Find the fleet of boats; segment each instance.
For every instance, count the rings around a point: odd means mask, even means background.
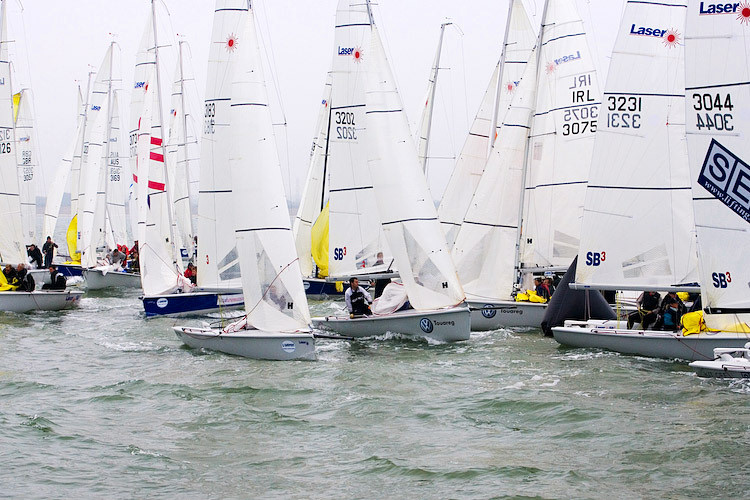
[[[433,111],[445,27],[443,23],[418,134],[412,133],[370,1],[338,0],[332,57],[318,113],[305,186],[296,216],[289,215],[265,74],[268,64],[250,0],[216,0],[203,110],[190,97],[197,94],[186,40],[176,41],[164,27],[168,14],[161,1],[152,0],[134,71],[127,123],[129,151],[122,151],[119,45],[111,41],[97,72],[89,73],[85,93],[79,89],[77,128],[59,167],[44,210],[43,234],[52,234],[58,224],[67,223],[68,261],[58,264],[63,275],[82,276],[87,289],[141,289],[145,316],[186,316],[185,324],[173,331],[188,346],[259,359],[316,359],[316,337],[352,338],[377,337],[389,332],[447,342],[470,340],[471,332],[548,325],[556,341],[568,346],[689,360],[700,376],[749,377],[750,271],[744,261],[750,244],[750,147],[744,137],[749,97],[750,7],[739,3],[717,10],[698,1],[626,2],[603,91],[575,0],[545,0],[539,26],[534,26],[521,0],[509,0],[507,25],[498,61],[438,207],[426,179]],[[28,262],[25,243],[36,240],[34,172],[38,169],[30,89],[16,89],[6,40],[6,0],[0,0],[0,183],[0,209],[6,222],[0,237],[2,263]],[[648,325],[632,298],[646,291],[691,293],[693,329],[678,322]],[[56,310],[78,305],[82,290],[16,291],[9,282],[0,293],[0,311]],[[340,299],[355,276],[376,296],[373,304],[311,319],[307,298]],[[190,318],[232,309],[246,312],[221,329],[190,325]],[[532,285],[534,277],[558,278],[573,263],[568,279],[559,287],[554,308],[547,303],[548,285]],[[581,311],[559,315],[568,293],[581,296]],[[612,293],[616,311],[593,313],[601,293]],[[71,221],[60,219],[65,190],[70,192]]]

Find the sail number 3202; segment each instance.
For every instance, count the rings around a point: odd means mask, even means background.
[[[335,114],[335,118],[337,139],[348,140],[356,140],[357,138],[355,123],[355,115],[351,112],[337,112]]]

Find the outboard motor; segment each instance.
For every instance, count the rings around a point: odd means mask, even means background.
[[[596,290],[574,290],[569,288],[569,283],[575,280],[577,261],[576,257],[558,285],[555,292],[548,304],[546,312],[541,325],[542,330],[545,336],[552,336],[552,327],[563,326],[565,320],[577,320],[600,319],[609,320],[617,317],[615,312],[600,292]]]

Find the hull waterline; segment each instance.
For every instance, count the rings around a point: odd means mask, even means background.
[[[257,330],[244,330],[239,332],[223,333],[219,330],[185,327],[174,327],[174,331],[179,339],[191,348],[211,350],[233,355],[262,360],[316,360],[314,336],[310,333],[296,333],[268,332]]]

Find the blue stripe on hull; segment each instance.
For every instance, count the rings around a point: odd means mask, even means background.
[[[306,294],[309,296],[344,296],[344,291],[340,292],[336,291],[335,282],[327,282],[324,280],[318,280],[304,279],[303,282]],[[344,290],[347,289],[345,285]]]
[[[176,294],[164,296],[145,297],[142,299],[146,316],[204,314],[222,310],[237,309],[244,307],[244,302],[239,294],[193,293],[187,293],[183,294]],[[230,297],[234,299],[229,303],[224,302]],[[236,299],[238,294],[241,299]]]

